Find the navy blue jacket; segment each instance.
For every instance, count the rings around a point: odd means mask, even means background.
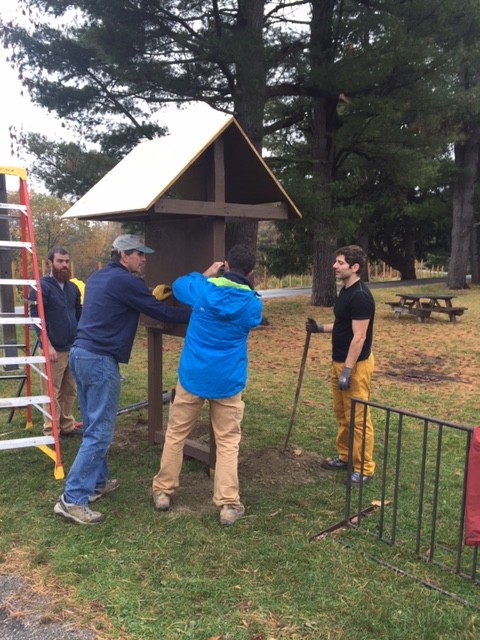
[[[45,315],[47,336],[55,350],[61,352],[70,350],[76,335],[78,321],[81,316],[82,311],[80,291],[76,285],[69,281],[65,281],[63,290],[54,277],[49,274],[40,278],[40,284]],[[28,298],[30,302],[36,303],[37,295],[34,289],[30,287]],[[30,303],[30,315],[38,318],[38,306]],[[35,331],[40,337],[40,329],[35,326]]]
[[[112,261],[102,269],[93,273],[87,281],[84,296],[83,309],[74,345],[96,354],[111,356],[119,363],[128,363],[136,332],[140,313],[147,315],[161,322],[170,323],[187,323],[191,312],[187,309],[165,305],[153,296],[142,279],[132,274],[119,263]]]

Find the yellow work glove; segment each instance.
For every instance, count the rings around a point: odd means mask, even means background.
[[[158,301],[162,301],[172,295],[172,291],[170,286],[165,284],[159,284],[153,289],[152,294]]]

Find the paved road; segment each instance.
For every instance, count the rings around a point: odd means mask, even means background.
[[[381,281],[371,282],[367,283],[370,289],[381,288],[409,287],[430,284],[440,284],[446,282],[446,277],[440,278],[428,278],[412,280]],[[265,298],[290,297],[311,295],[311,288],[289,288],[273,289],[259,290],[260,295]]]
[[[42,618],[48,604],[43,596],[31,593],[20,577],[0,575],[0,640],[94,640],[96,634],[86,629],[73,629],[71,625],[66,625],[56,622],[47,622]],[[16,615],[10,616],[12,610]]]

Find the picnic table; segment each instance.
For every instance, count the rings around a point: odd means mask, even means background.
[[[445,294],[414,294],[409,293],[405,294],[396,294],[399,300],[385,303],[390,306],[394,313],[395,318],[399,318],[402,314],[415,315],[419,322],[424,322],[434,313],[447,314],[450,322],[456,322],[456,318],[464,313],[468,309],[465,307],[457,306],[453,306],[452,299],[456,296]]]

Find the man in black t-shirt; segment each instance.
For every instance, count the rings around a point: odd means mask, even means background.
[[[336,276],[344,283],[334,306],[335,322],[330,324],[319,325],[310,317],[306,322],[306,330],[315,333],[332,333],[332,374],[331,379],[334,411],[338,425],[336,442],[337,456],[322,460],[321,467],[331,470],[347,470],[351,402],[352,398],[368,401],[370,397],[371,379],[374,367],[374,358],[371,350],[375,309],[374,300],[368,288],[361,280],[359,275],[366,262],[366,256],[360,246],[350,245],[337,250],[333,266]],[[375,467],[373,460],[373,450],[374,436],[369,407],[364,411],[364,405],[356,405],[352,462],[353,472],[351,478],[352,484],[363,484],[373,479]],[[362,461],[363,432],[365,434],[364,453]]]

